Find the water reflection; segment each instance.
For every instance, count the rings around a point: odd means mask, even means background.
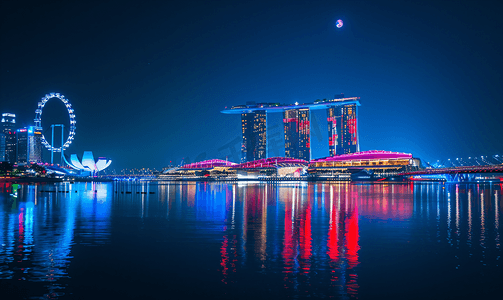
[[[94,249],[114,265],[124,265],[124,275],[133,278],[139,273],[150,282],[164,277],[165,268],[155,273],[150,265],[121,260],[115,257],[132,255],[134,251],[159,249],[160,253],[171,251],[171,255],[155,255],[156,266],[169,266],[180,261],[197,261],[196,270],[186,267],[193,282],[200,284],[218,277],[217,283],[208,284],[207,290],[215,289],[211,295],[247,298],[265,294],[276,297],[328,297],[345,298],[372,297],[374,293],[416,289],[422,281],[403,269],[414,269],[416,273],[424,275],[436,272],[444,277],[462,278],[474,273],[484,275],[488,284],[497,279],[501,261],[500,230],[501,185],[483,184],[444,185],[439,183],[417,184],[282,183],[278,184],[238,183],[117,183],[94,183],[43,185],[23,185],[17,198],[11,196],[12,186],[7,184],[0,185],[0,279],[13,289],[30,290],[30,297],[60,298],[75,286],[87,283],[73,281],[72,277],[92,281],[78,275],[84,270],[78,260],[94,265],[93,271],[99,272],[99,262],[87,250]],[[119,288],[123,282],[92,282],[97,285],[104,284],[109,289]],[[442,291],[456,293],[445,285]],[[168,284],[170,289],[178,288]]]
[[[107,195],[108,186],[101,184],[85,184],[76,188],[70,183],[54,185],[22,185],[17,198],[10,196],[8,183],[3,186],[5,192],[0,197],[0,280],[7,280],[37,282],[42,283],[39,296],[51,299],[64,295],[65,285],[61,285],[58,281],[63,278],[68,278],[68,267],[72,258],[71,253],[72,246],[77,243],[92,245],[100,244],[108,239],[110,204]]]
[[[222,281],[226,284],[235,281],[233,274],[237,272],[236,265],[253,258],[247,264],[252,265],[256,263],[261,272],[281,272],[283,276],[283,285],[286,290],[291,290],[296,294],[311,293],[312,282],[329,286],[339,295],[357,295],[359,287],[358,280],[359,252],[359,218],[360,214],[370,219],[387,219],[391,217],[402,219],[412,216],[412,190],[407,185],[391,186],[373,185],[361,186],[346,184],[314,184],[266,185],[251,184],[234,187],[231,194],[232,201],[227,201],[228,205],[226,220],[231,220],[231,226],[225,226],[220,250],[221,258]],[[234,227],[237,222],[242,227]],[[236,202],[236,194],[240,201]]]
[[[500,229],[499,225],[501,200],[499,196],[501,192],[501,185],[485,184],[459,184],[443,186],[432,186],[431,188],[437,189],[438,197],[433,200],[437,208],[435,230],[438,244],[447,243],[451,249],[456,262],[456,269],[463,268],[472,268],[476,265],[480,268],[490,265],[497,268],[500,264]],[[416,190],[417,201],[423,202],[431,201],[427,191],[422,187]],[[423,219],[429,216],[427,211],[422,210],[416,213]],[[425,222],[422,229],[431,228],[429,223]],[[442,196],[442,194],[446,197],[446,202]]]

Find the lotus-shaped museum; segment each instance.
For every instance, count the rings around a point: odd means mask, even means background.
[[[80,161],[76,154],[71,154],[69,160],[65,156],[66,163],[71,167],[77,170],[86,171],[94,173],[101,171],[108,167],[112,161],[105,158],[101,157],[96,161],[95,160],[92,151],[85,151],[82,157],[82,160]]]

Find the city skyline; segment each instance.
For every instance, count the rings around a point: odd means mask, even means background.
[[[61,92],[71,99],[79,125],[69,153],[81,153],[88,150],[113,159],[112,169],[147,167],[159,169],[170,164],[178,164],[183,157],[192,161],[233,156],[230,146],[239,154],[241,132],[238,120],[218,113],[225,107],[250,101],[287,103],[308,102],[342,93],[361,96],[363,106],[359,110],[359,139],[361,150],[383,150],[409,152],[426,161],[439,158],[500,154],[503,144],[496,136],[502,128],[500,121],[503,91],[500,85],[503,70],[501,21],[490,2],[477,5],[463,2],[456,6],[440,3],[410,4],[391,1],[371,2],[321,2],[314,3],[286,2],[239,4],[228,2],[209,4],[194,2],[186,4],[165,4],[149,7],[143,4],[124,5],[120,13],[114,15],[115,2],[100,4],[97,8],[81,4],[31,4],[31,10],[10,2],[2,11],[0,38],[9,46],[0,50],[0,109],[17,115],[19,129],[32,125],[37,103],[46,93]],[[319,137],[314,129],[312,135],[313,159],[328,151],[326,135]],[[46,112],[53,110],[55,122],[68,122],[58,119],[58,103]],[[315,112],[312,118],[318,123],[326,117]],[[337,19],[345,21],[342,28],[334,27]],[[45,15],[58,15],[52,20]]]

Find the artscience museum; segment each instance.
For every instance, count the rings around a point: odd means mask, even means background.
[[[94,158],[92,151],[85,151],[80,161],[77,154],[71,154],[69,158],[65,154],[65,160],[68,165],[74,169],[86,172],[91,172],[91,174],[96,174],[96,173],[105,169],[110,165],[112,161],[108,159],[101,157],[96,160]]]

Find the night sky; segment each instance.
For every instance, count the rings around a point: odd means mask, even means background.
[[[38,101],[47,93],[60,92],[69,99],[75,110],[77,125],[75,140],[67,152],[81,154],[85,149],[112,159],[111,169],[150,167],[160,168],[175,163],[213,158],[236,160],[229,145],[240,155],[240,116],[219,113],[225,107],[249,102],[310,102],[343,93],[348,97],[361,96],[359,112],[360,150],[385,150],[409,152],[425,161],[479,155],[503,154],[502,124],[503,98],[503,10],[497,1],[332,1],[81,1],[1,1],[0,9],[0,111],[16,113],[19,125],[32,125]],[[312,140],[314,157],[328,156],[326,115],[315,113]],[[281,115],[271,115],[269,155],[283,155]],[[52,99],[44,109],[44,131],[49,123],[69,122],[62,105]],[[341,30],[334,27],[337,19],[345,21]]]

